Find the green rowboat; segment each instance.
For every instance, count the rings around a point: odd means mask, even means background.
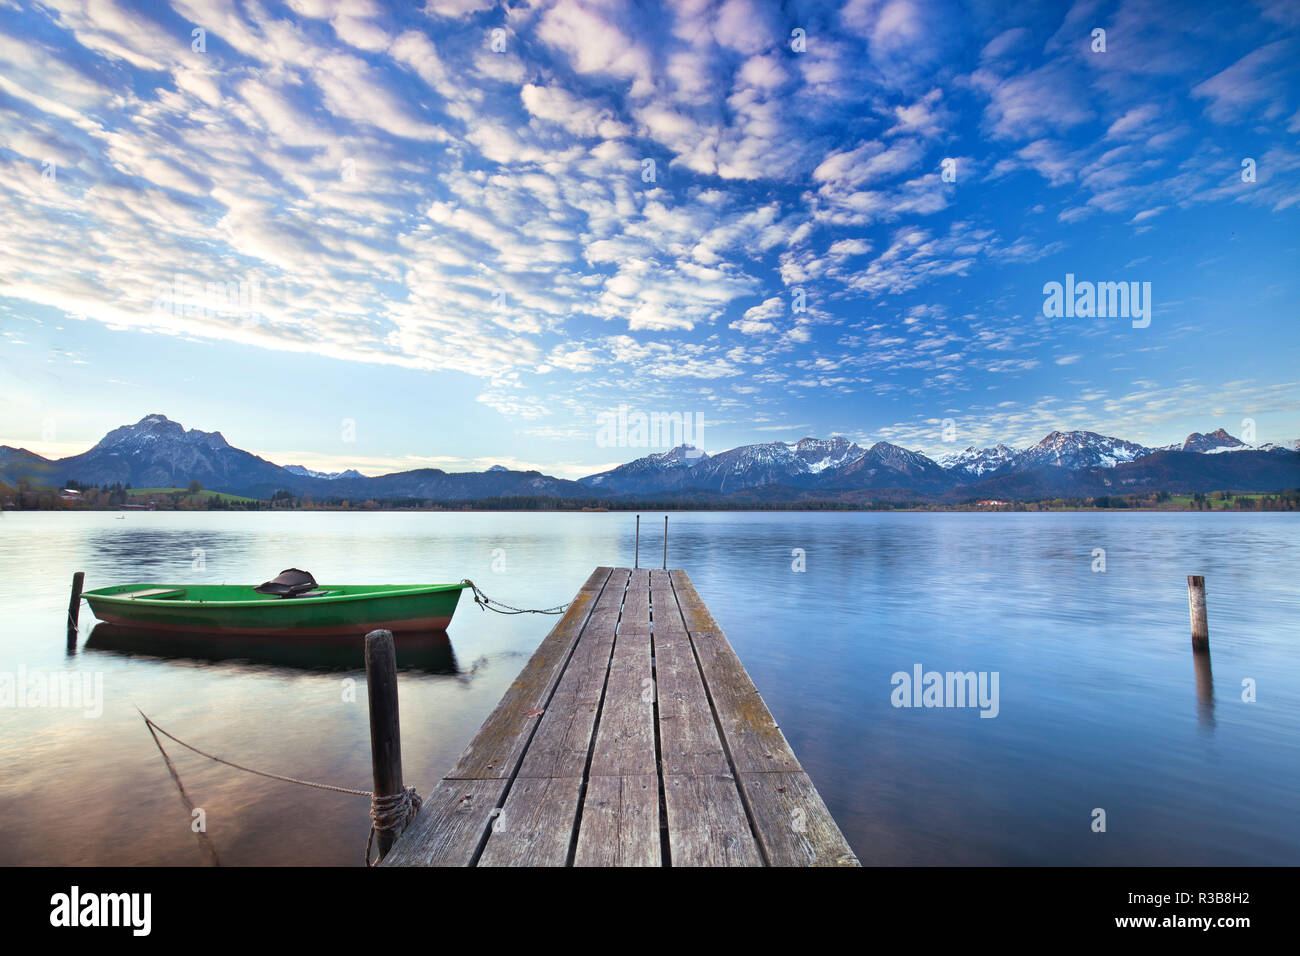
[[[372,629],[381,628],[396,632],[444,631],[450,622],[463,589],[470,586],[467,581],[455,584],[330,586],[323,584],[293,595],[259,593],[253,586],[128,584],[86,591],[83,595],[96,617],[107,623],[142,629],[186,633],[256,635],[315,641],[324,638],[359,638]]]

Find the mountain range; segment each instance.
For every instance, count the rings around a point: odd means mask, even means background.
[[[496,465],[483,472],[449,473],[439,469],[420,469],[367,478],[353,469],[333,473],[315,472],[298,465],[281,466],[230,445],[220,433],[188,429],[158,413],[113,430],[87,452],[53,461],[24,449],[0,446],[0,479],[49,485],[72,480],[88,485],[129,484],[136,488],[185,487],[195,479],[208,489],[266,499],[278,491],[340,499],[394,498],[460,500],[508,496],[653,499],[657,501],[747,500],[769,502],[830,499],[847,501],[1013,499],[1164,491],[1182,493],[1215,491],[1268,492],[1300,487],[1300,444],[1251,446],[1223,430],[1189,435],[1182,444],[1153,448],[1088,431],[1054,431],[1031,447],[1019,450],[1000,444],[985,448],[970,447],[936,459],[882,440],[865,447],[842,437],[745,445],[710,455],[688,444],[648,455],[577,482]]]

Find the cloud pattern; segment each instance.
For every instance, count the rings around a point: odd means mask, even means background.
[[[1003,4],[860,0],[835,5],[728,0],[499,2],[431,0],[421,10],[366,0],[43,1],[33,7],[0,1],[0,314],[66,317],[142,334],[176,335],[468,377],[473,397],[520,431],[559,442],[589,433],[599,410],[627,401],[703,410],[710,421],[756,440],[787,423],[926,446],[949,414],[971,422],[969,440],[1031,440],[1044,425],[1107,426],[1139,441],[1192,414],[1264,408],[1294,428],[1300,404],[1295,386],[1205,365],[1160,369],[1158,353],[1197,330],[1198,296],[1166,281],[1150,336],[1120,326],[1060,327],[1037,312],[1042,283],[1072,268],[1159,273],[1162,248],[1195,215],[1204,223],[1259,223],[1294,234],[1300,193],[1300,15],[1283,0],[1232,10],[1140,0],[1087,0],[1011,13]],[[160,291],[183,284],[257,287],[257,310],[159,308]],[[1286,318],[1285,275],[1269,271],[1223,296],[1249,306],[1265,334]],[[1243,155],[1259,164],[1255,183],[1240,180]],[[1092,50],[1094,28],[1106,29],[1107,51]]]

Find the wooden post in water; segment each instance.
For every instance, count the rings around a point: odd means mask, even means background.
[[[77,644],[79,621],[79,612],[85,575],[83,571],[76,571],[73,577],[67,623],[67,645],[69,650],[75,650]]]
[[[396,664],[393,634],[387,630],[374,630],[365,636],[365,655],[372,753],[374,797],[384,797],[402,793],[403,788]],[[396,835],[391,831],[382,830],[377,832],[378,858],[382,859],[391,848]]]
[[[639,568],[639,523],[640,517],[638,513],[636,517],[636,529],[634,543],[634,568]]]
[[[668,516],[665,514],[665,525],[663,547],[663,569],[666,570],[667,568],[666,560],[667,550],[668,524]]]
[[[1187,579],[1192,645],[1194,650],[1208,650],[1209,645],[1205,583],[1204,577],[1200,575],[1189,575]]]

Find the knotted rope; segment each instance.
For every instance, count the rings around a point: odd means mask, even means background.
[[[368,867],[376,864],[370,861],[371,846],[376,832],[392,832],[396,835],[401,833],[421,808],[422,801],[414,786],[406,786],[401,793],[382,797],[372,796],[370,814],[372,821],[372,827],[368,838],[365,858]]]
[[[532,613],[551,615],[561,614],[569,607],[568,603],[545,609],[520,609],[490,598],[469,579],[464,579],[461,584],[473,590],[475,603],[482,609],[492,610],[498,613],[509,615]]]
[[[206,758],[242,771],[283,782],[334,792],[370,797],[372,826],[366,842],[365,860],[367,866],[374,866],[370,858],[375,831],[400,833],[420,809],[422,802],[414,786],[408,786],[399,794],[377,796],[371,791],[343,787],[315,782],[259,770],[245,766],[204,751],[176,737],[155,723],[137,707],[138,711],[151,732],[157,731],[178,744]]]

